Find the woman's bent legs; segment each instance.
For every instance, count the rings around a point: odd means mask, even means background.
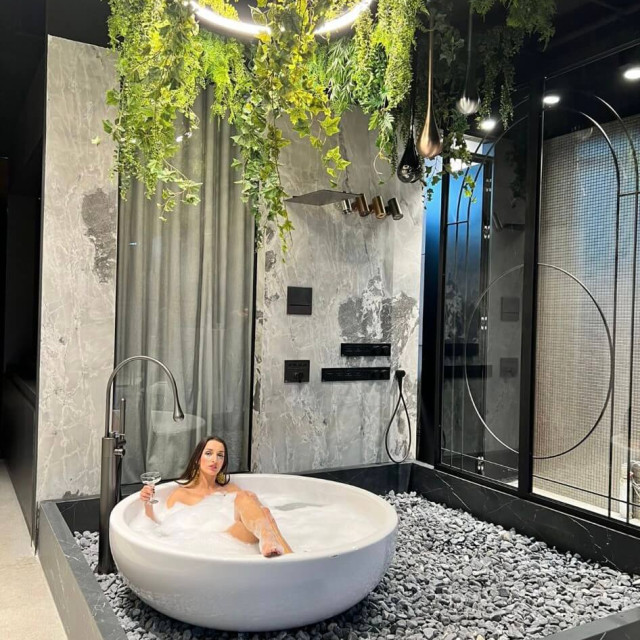
[[[254,493],[246,491],[240,491],[235,498],[235,524],[230,527],[227,532],[242,542],[251,543],[259,542],[260,552],[267,557],[280,555],[293,552],[279,530],[275,521],[268,508],[263,506]]]

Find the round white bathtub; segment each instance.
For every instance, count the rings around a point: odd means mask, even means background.
[[[233,474],[232,481],[243,489],[255,492],[282,493],[301,503],[317,505],[344,504],[349,510],[370,522],[369,534],[351,543],[327,547],[320,552],[294,553],[274,558],[265,558],[259,555],[236,557],[216,556],[213,548],[210,554],[197,553],[170,546],[134,530],[129,525],[140,513],[142,506],[137,493],[120,502],[113,510],[110,521],[110,545],[117,567],[135,593],[145,602],[162,613],[185,622],[222,630],[255,632],[286,629],[317,622],[343,612],[364,598],[380,581],[391,561],[395,548],[397,516],[393,507],[381,498],[365,490],[335,482],[291,475]],[[176,487],[175,482],[157,486],[157,497],[162,500]]]

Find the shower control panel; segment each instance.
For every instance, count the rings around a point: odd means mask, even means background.
[[[296,383],[309,382],[310,362],[309,360],[288,360],[284,362],[284,383]]]
[[[324,382],[342,382],[365,381],[390,380],[390,367],[355,367],[351,368],[322,368],[321,379]]]
[[[385,356],[387,357],[391,355],[391,343],[341,343],[341,356],[350,357],[370,357]]]

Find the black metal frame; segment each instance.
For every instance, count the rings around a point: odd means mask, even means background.
[[[447,212],[441,205],[439,220],[435,221],[425,219],[425,246],[423,272],[423,309],[436,309],[435,313],[423,314],[422,325],[422,357],[420,381],[420,402],[421,408],[418,419],[417,442],[417,455],[418,459],[434,466],[440,462],[442,364],[444,355],[444,348],[442,339],[444,306],[443,296],[439,295],[444,288],[446,241],[446,222]],[[442,184],[442,201],[447,201],[449,192],[449,177],[445,174]]]
[[[532,446],[535,402],[535,342],[538,260],[537,244],[542,162],[543,101],[544,81],[540,79],[531,83],[529,97],[526,182],[527,204],[525,216],[525,235],[522,314],[520,413],[518,476],[518,494],[522,497],[529,496],[532,492],[533,476],[533,450]]]
[[[444,297],[447,241],[446,236],[448,217],[449,175],[444,175],[439,234],[432,225],[425,224],[424,295],[423,309],[436,309],[436,314],[425,314],[423,318],[419,429],[417,454],[418,460],[433,465],[441,472],[468,479],[504,493],[510,493],[537,504],[554,508],[618,531],[640,537],[640,530],[629,523],[630,505],[627,511],[626,522],[611,518],[611,491],[609,491],[609,517],[533,493],[533,431],[535,415],[535,350],[537,311],[538,253],[538,228],[542,181],[544,108],[542,100],[545,86],[544,78],[538,78],[529,83],[526,171],[526,185],[527,203],[525,216],[522,317],[520,408],[518,460],[518,487],[513,487],[487,477],[441,463],[441,432],[442,386],[444,355]],[[638,223],[636,219],[633,268],[635,282]],[[635,313],[635,285],[632,305]]]
[[[250,473],[251,467],[251,463],[253,428],[253,422],[255,383],[255,351],[257,316],[257,286],[258,264],[258,252],[254,247],[253,256],[252,293],[252,308],[251,341],[249,371],[250,369],[249,394],[249,409],[248,432],[247,469]]]

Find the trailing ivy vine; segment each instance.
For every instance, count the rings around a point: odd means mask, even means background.
[[[143,182],[148,198],[160,191],[163,218],[180,202],[198,203],[200,185],[181,172],[172,162],[180,143],[199,123],[192,108],[201,89],[212,84],[215,98],[211,116],[227,119],[235,128],[234,140],[240,156],[233,162],[242,172],[243,195],[255,217],[258,241],[267,225],[276,225],[284,250],[292,227],[284,203],[286,196],[279,173],[281,151],[290,141],[281,133],[284,120],[320,154],[329,179],[334,186],[348,163],[341,155],[336,139],[342,113],[357,106],[369,116],[369,128],[377,131],[378,152],[394,166],[398,134],[408,129],[409,99],[412,82],[416,82],[416,123],[424,112],[426,52],[418,40],[429,24],[426,0],[378,0],[375,14],[366,10],[355,23],[353,37],[319,38],[313,34],[320,24],[353,5],[357,0],[257,0],[252,19],[269,28],[251,44],[200,29],[189,2],[182,0],[110,0],[109,31],[111,46],[117,53],[118,86],[107,93],[107,102],[117,107],[117,116],[103,125],[116,143],[115,167],[124,197],[133,179]],[[483,61],[481,114],[487,114],[498,97],[501,116],[506,124],[512,116],[511,96],[514,81],[513,60],[527,36],[536,35],[544,45],[553,34],[554,0],[470,0],[474,11],[484,18],[490,11],[504,11],[504,24],[487,31],[477,45]],[[454,160],[469,160],[464,138],[470,121],[454,109],[464,78],[464,40],[450,18],[450,1],[429,0],[435,26],[435,111],[439,127],[443,129],[445,171],[455,172]],[[227,18],[238,18],[231,0],[204,0],[200,2]]]

